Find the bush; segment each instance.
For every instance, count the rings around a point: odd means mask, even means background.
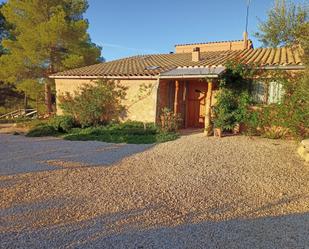
[[[252,83],[251,78],[259,73],[254,67],[242,64],[237,61],[230,61],[226,63],[226,70],[222,76],[220,82],[220,91],[217,97],[217,102],[213,110],[214,112],[214,119],[213,121],[215,128],[219,128],[230,131],[235,129],[235,127],[240,126],[249,126],[250,121],[252,123],[254,118],[251,113],[249,109],[250,104],[252,104],[252,99],[249,93]]]
[[[69,116],[54,116],[49,122],[49,123],[56,131],[61,132],[68,133],[72,128],[76,127],[76,123],[73,117]]]
[[[220,93],[218,94],[217,99],[217,103],[214,108],[214,112],[215,116],[214,123],[215,128],[220,128],[223,130],[233,130],[236,125],[240,125],[247,124],[252,121],[253,118],[252,113],[249,109],[249,107],[252,102],[251,98],[247,91],[238,92],[230,89],[222,89]]]
[[[163,132],[175,132],[179,129],[182,119],[180,115],[181,114],[176,114],[169,109],[167,108],[163,108],[161,112],[160,118],[161,122],[161,128]]]
[[[34,128],[29,131],[26,136],[31,137],[39,137],[50,136],[54,136],[59,135],[59,132],[55,130],[53,126],[47,125],[42,125]]]
[[[235,97],[235,95],[232,90],[226,89],[222,89],[218,95],[217,96],[217,103],[215,107],[214,108],[214,116],[215,114],[214,124],[215,128],[219,128],[223,130],[232,130],[236,124],[237,120],[235,115],[237,108],[237,101]]]
[[[77,123],[83,127],[102,125],[105,125],[113,121],[117,121],[121,116],[125,114],[125,109],[122,103],[125,97],[127,88],[113,81],[104,81],[100,80],[102,81],[97,81],[92,84],[84,85],[80,90],[75,92],[74,95],[67,93],[64,95],[59,97],[60,102],[60,106],[66,115],[72,116]]]
[[[162,132],[156,128],[153,123],[149,123],[133,122],[128,122],[117,124],[113,124],[106,126],[83,128],[77,129],[73,129],[70,134],[66,135],[64,138],[68,140],[94,140],[107,142],[118,143],[141,144],[145,144],[160,143],[168,141],[177,139],[179,135],[175,133]]]
[[[271,138],[289,138],[293,137],[299,139],[301,139],[309,137],[309,90],[308,92],[309,84],[309,78],[303,77],[295,77],[295,75],[290,75],[286,73],[281,73],[277,75],[276,81],[283,85],[284,91],[285,93],[281,102],[277,104],[273,104],[263,108],[260,117],[262,135]]]

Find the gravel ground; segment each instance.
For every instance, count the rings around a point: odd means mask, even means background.
[[[303,162],[296,154],[297,143],[245,137],[207,138],[200,134],[183,137],[175,141],[149,147],[143,152],[135,154],[107,167],[84,167],[85,161],[81,161],[82,166],[67,163],[57,170],[0,176],[0,218],[0,234],[1,248],[161,248],[276,248],[280,249],[309,248],[309,165]],[[57,165],[59,161],[50,159],[50,165]],[[63,141],[55,141],[61,145]]]
[[[16,136],[0,134],[0,175],[9,175],[23,173],[52,170],[56,170],[60,167],[101,166],[106,166],[115,163],[128,156],[148,149],[151,145],[139,145],[113,144],[91,141],[80,141],[76,142],[68,141],[52,137],[40,138],[29,138],[22,136]]]

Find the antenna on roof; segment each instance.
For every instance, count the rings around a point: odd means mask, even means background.
[[[244,49],[248,49],[249,48],[248,35],[248,26],[249,16],[249,12],[251,1],[252,0],[247,0],[247,6],[246,21],[246,25],[245,30],[243,36],[244,45]]]
[[[249,12],[250,8],[251,0],[247,0],[247,6],[246,21],[246,25],[245,32],[248,33],[248,28],[249,16]]]

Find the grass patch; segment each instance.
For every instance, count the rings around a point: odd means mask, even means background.
[[[113,143],[141,144],[146,144],[161,143],[177,139],[179,136],[177,133],[163,132],[159,129],[152,123],[146,124],[139,122],[133,122],[128,122],[117,124],[113,124],[105,126],[82,128],[72,128],[67,133],[55,128],[55,126],[48,124],[43,124],[31,129],[27,136],[31,137],[54,136],[62,136],[64,139],[74,141],[99,141]]]
[[[16,126],[20,128],[26,128],[33,129],[40,126],[47,125],[49,121],[47,120],[49,119],[16,119],[14,123],[16,123]]]
[[[44,125],[40,125],[31,129],[26,135],[28,137],[38,137],[53,136],[57,136],[61,135],[58,131],[54,129],[55,128],[49,125],[45,125],[44,123]]]
[[[69,140],[89,141],[91,140],[114,143],[142,144],[160,143],[177,139],[179,135],[175,133],[166,133],[162,132],[153,125],[146,126],[146,127],[129,124],[127,125],[125,123],[121,124],[99,127],[93,128],[77,129],[73,129],[71,133],[64,136],[64,139]]]

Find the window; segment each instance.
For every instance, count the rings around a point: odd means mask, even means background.
[[[265,83],[261,81],[257,81],[253,82],[252,90],[251,95],[252,93],[252,97],[254,101],[255,102],[261,104],[261,103],[265,103],[265,95],[267,94],[266,87]]]
[[[279,103],[281,100],[283,96],[284,92],[282,84],[273,81],[269,83],[269,89],[268,100],[268,104],[275,103]]]
[[[277,82],[273,81],[266,83],[263,81],[255,81],[253,84],[251,93],[254,101],[257,103],[261,104],[265,104],[280,103],[284,93],[283,85]]]

